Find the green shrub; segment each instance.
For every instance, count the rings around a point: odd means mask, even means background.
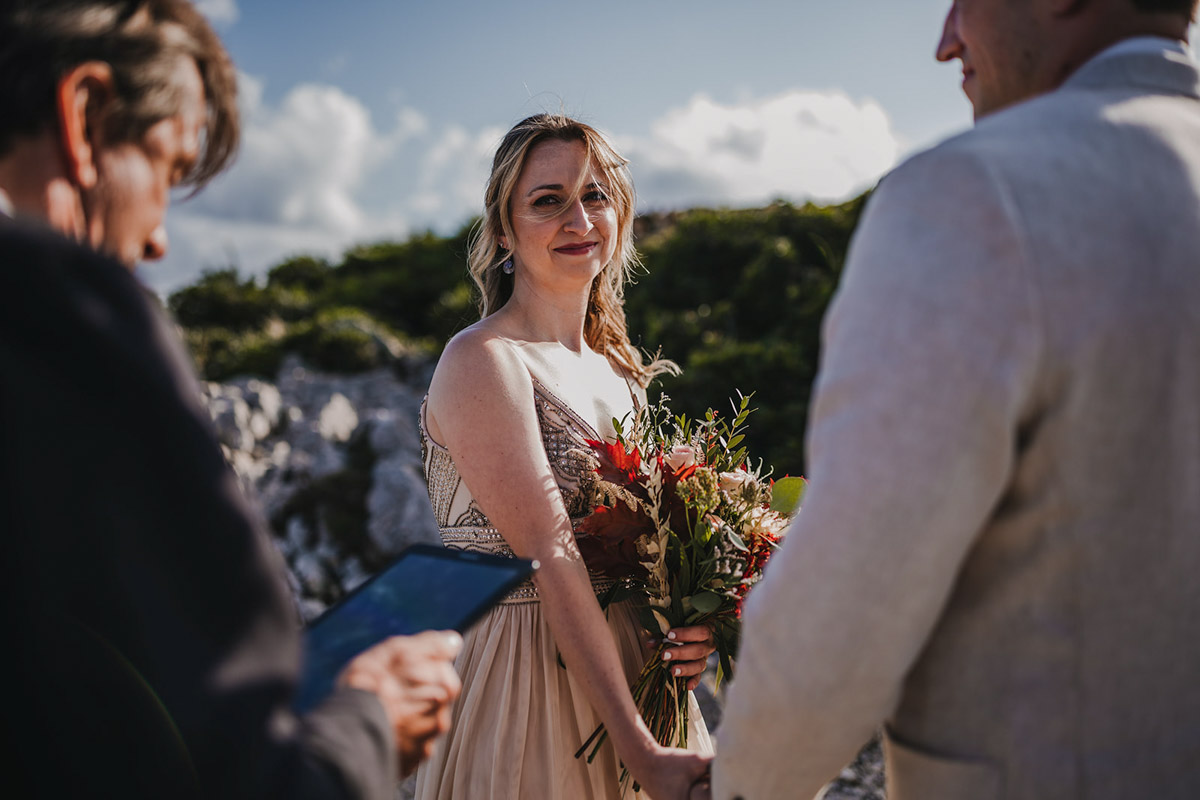
[[[317,293],[326,287],[333,278],[333,268],[326,260],[307,256],[299,256],[287,260],[270,270],[267,275],[267,288],[301,289],[309,293]]]
[[[819,359],[820,324],[840,276],[846,250],[864,198],[833,207],[801,206],[780,202],[759,210],[698,210],[658,216],[643,221],[642,255],[649,272],[627,291],[627,319],[633,339],[677,361],[684,369],[682,376],[662,379],[660,388],[671,397],[674,411],[697,417],[710,407],[723,413],[737,392],[755,392],[747,444],[752,455],[794,475],[803,472],[804,434],[809,398]]]
[[[286,337],[286,346],[317,368],[329,371],[353,373],[384,365],[401,356],[428,351],[428,345],[402,336],[360,309],[349,307],[337,307],[319,312],[314,319],[291,326]]]
[[[349,327],[317,327],[312,337],[307,340],[307,346],[301,349],[301,355],[310,363],[319,369],[330,371],[353,373],[370,369],[383,363],[379,346],[369,333],[357,328]]]
[[[273,380],[287,351],[285,343],[260,331],[239,334],[218,326],[186,330],[185,337],[196,361],[198,371],[206,380],[223,381],[240,375],[253,375]]]
[[[251,277],[241,281],[235,268],[205,272],[196,284],[173,293],[168,300],[168,307],[178,322],[185,327],[217,327],[237,331],[244,331],[261,326],[272,313],[272,299]]]

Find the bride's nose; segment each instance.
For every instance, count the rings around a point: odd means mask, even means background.
[[[590,216],[581,198],[576,198],[564,212],[563,226],[565,231],[573,233],[586,233],[593,228]]]

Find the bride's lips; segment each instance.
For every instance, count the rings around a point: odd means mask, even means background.
[[[585,255],[589,253],[598,246],[598,242],[582,242],[562,246],[555,248],[555,251],[568,255]]]

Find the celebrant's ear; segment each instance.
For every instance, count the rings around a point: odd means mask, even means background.
[[[55,101],[60,133],[60,141],[66,170],[71,181],[84,189],[90,189],[97,182],[96,150],[98,137],[115,93],[111,68],[102,62],[92,61],[78,65],[60,78],[56,86]]]

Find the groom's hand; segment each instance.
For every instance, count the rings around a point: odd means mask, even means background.
[[[711,629],[704,625],[697,625],[671,629],[666,636],[668,647],[664,649],[662,657],[673,676],[688,677],[687,690],[694,690],[699,684],[701,675],[707,666],[707,659],[715,650],[715,643]]]
[[[452,664],[462,645],[462,638],[455,632],[430,632],[414,635],[392,637],[362,653],[348,664],[339,679],[341,685],[372,692],[379,698],[393,729],[401,776],[411,773],[420,762],[431,755],[435,740],[449,729],[451,705],[460,692],[461,684]]]

